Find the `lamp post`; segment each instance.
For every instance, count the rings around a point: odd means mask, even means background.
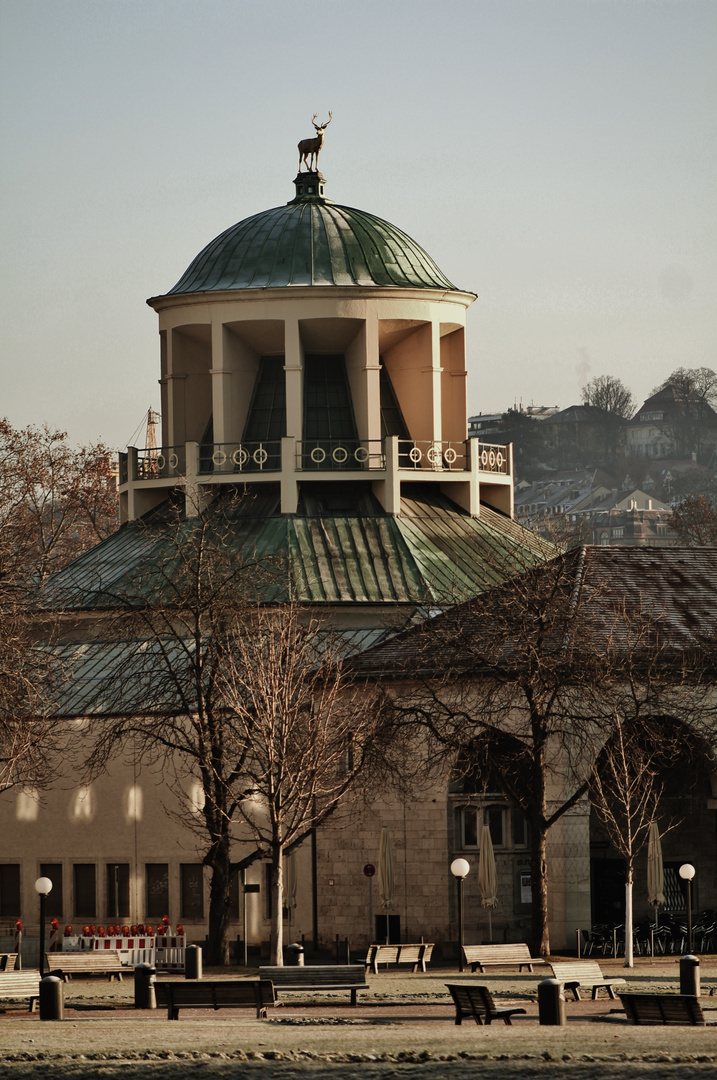
[[[688,953],[692,955],[693,949],[692,916],[692,881],[696,873],[695,867],[689,863],[685,863],[679,867],[679,874],[682,879],[687,882],[687,915],[688,937]]]
[[[466,859],[458,858],[451,863],[450,869],[458,884],[458,909],[459,931],[459,952],[460,964],[459,968],[460,972],[464,972],[464,955],[463,951],[464,939],[463,910],[463,900],[464,880],[470,870],[470,866]]]
[[[35,889],[40,897],[40,962],[39,966],[41,979],[45,977],[45,926],[46,898],[52,889],[52,881],[47,877],[40,877],[35,882]]]

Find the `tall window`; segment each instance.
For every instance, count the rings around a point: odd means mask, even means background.
[[[286,435],[286,392],[285,385],[284,356],[270,356],[261,358],[250,407],[247,418],[243,439],[249,441],[279,440]]]
[[[344,357],[340,355],[307,355],[305,359],[304,380],[304,438],[312,440],[356,440],[356,429]]]
[[[94,918],[97,912],[96,899],[96,869],[93,863],[73,864],[73,895],[74,899],[73,910],[74,916],[80,918]]]
[[[145,868],[146,878],[146,918],[151,919],[160,919],[168,913],[169,899],[168,864],[146,864]]]
[[[204,919],[204,891],[203,868],[201,864],[180,864],[180,914],[182,919],[197,921]]]
[[[61,917],[63,913],[63,881],[62,864],[41,864],[40,869],[40,875],[47,877],[52,881],[52,890],[48,895],[46,901],[46,915],[49,917]]]
[[[108,863],[106,868],[107,874],[107,919],[129,918],[130,913],[129,894],[129,863]]]
[[[0,917],[17,917],[21,915],[20,868],[20,864],[0,864]]]

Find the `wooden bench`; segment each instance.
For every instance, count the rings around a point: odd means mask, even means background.
[[[471,965],[471,972],[479,971],[483,973],[487,966],[519,966],[519,972],[525,967],[532,973],[534,964],[543,964],[547,962],[540,958],[531,957],[528,945],[524,943],[513,944],[483,945],[463,946],[463,953],[466,964]]]
[[[0,1001],[29,999],[29,1012],[34,1011],[39,997],[39,989],[40,975],[39,971],[28,971],[24,972],[2,971],[0,975]]]
[[[614,985],[625,984],[625,978],[613,978],[609,979],[604,976],[597,962],[591,961],[567,961],[563,962],[554,962],[550,965],[554,975],[567,989],[572,991],[575,1000],[581,1000],[579,990],[581,986],[592,988],[592,999],[596,1000],[598,991],[601,987],[607,989],[610,999],[615,999]]]
[[[350,991],[352,1005],[356,1005],[357,991],[368,987],[364,965],[338,965],[336,966],[290,966],[282,967],[268,966],[259,968],[260,979],[272,981],[276,997],[279,991],[337,991],[346,990]]]
[[[179,1008],[210,1008],[215,1009],[255,1006],[257,1018],[266,1018],[268,1007],[276,1004],[272,982],[265,980],[201,980],[155,981],[157,1005],[166,1006],[168,1020],[178,1020]]]
[[[18,970],[20,970],[19,965],[19,954],[14,952],[8,953],[4,953],[0,952],[0,972]]]
[[[701,1026],[716,1024],[717,1020],[706,1020],[697,997],[690,995],[643,993],[619,993],[619,998],[624,1007],[629,1021],[634,1024],[690,1025]]]
[[[414,973],[420,970],[426,972],[426,964],[431,958],[434,944],[415,944],[382,945],[376,944],[369,945],[364,965],[366,970],[379,974],[378,964],[410,964]]]
[[[75,975],[106,974],[109,981],[116,977],[118,981],[122,981],[122,974],[126,969],[122,966],[120,957],[114,949],[104,951],[72,952],[46,953],[46,966],[50,973],[58,975],[65,981],[70,980]]]
[[[488,988],[480,985],[465,983],[446,984],[451,994],[456,1010],[455,1025],[461,1025],[463,1017],[472,1017],[478,1025],[490,1025],[493,1019],[502,1019],[507,1025],[511,1025],[511,1015],[527,1013],[525,1008],[496,1006]]]

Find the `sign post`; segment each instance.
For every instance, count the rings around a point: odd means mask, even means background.
[[[375,873],[375,865],[368,863],[364,866],[363,871],[364,875],[368,878],[369,884],[369,935],[368,942],[370,946],[373,939],[373,905],[372,880]]]

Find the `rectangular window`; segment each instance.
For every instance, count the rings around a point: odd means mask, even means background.
[[[504,812],[502,808],[491,807],[485,811],[485,824],[488,824],[492,842],[494,847],[504,847]]]
[[[202,864],[180,864],[180,915],[182,919],[197,921],[204,919],[204,891],[203,868]]]
[[[2,864],[0,868],[0,917],[19,917],[21,913],[20,896],[20,864]]]
[[[528,846],[528,839],[527,822],[524,816],[519,810],[514,808],[511,812],[512,842],[514,848],[524,848]]]
[[[129,864],[123,863],[107,863],[107,906],[106,915],[108,920],[128,919],[130,914],[129,895]]]
[[[458,847],[476,847],[478,844],[478,811],[473,807],[464,807],[456,811],[456,843]]]
[[[168,864],[146,864],[145,868],[146,878],[146,918],[156,920],[168,914],[169,898]]]
[[[63,881],[62,864],[40,864],[40,876],[48,877],[52,882],[52,889],[47,897],[45,910],[48,917],[61,917],[63,913]]]
[[[74,898],[73,911],[74,916],[78,918],[94,918],[97,912],[96,901],[96,871],[95,864],[74,864],[73,869]]]

